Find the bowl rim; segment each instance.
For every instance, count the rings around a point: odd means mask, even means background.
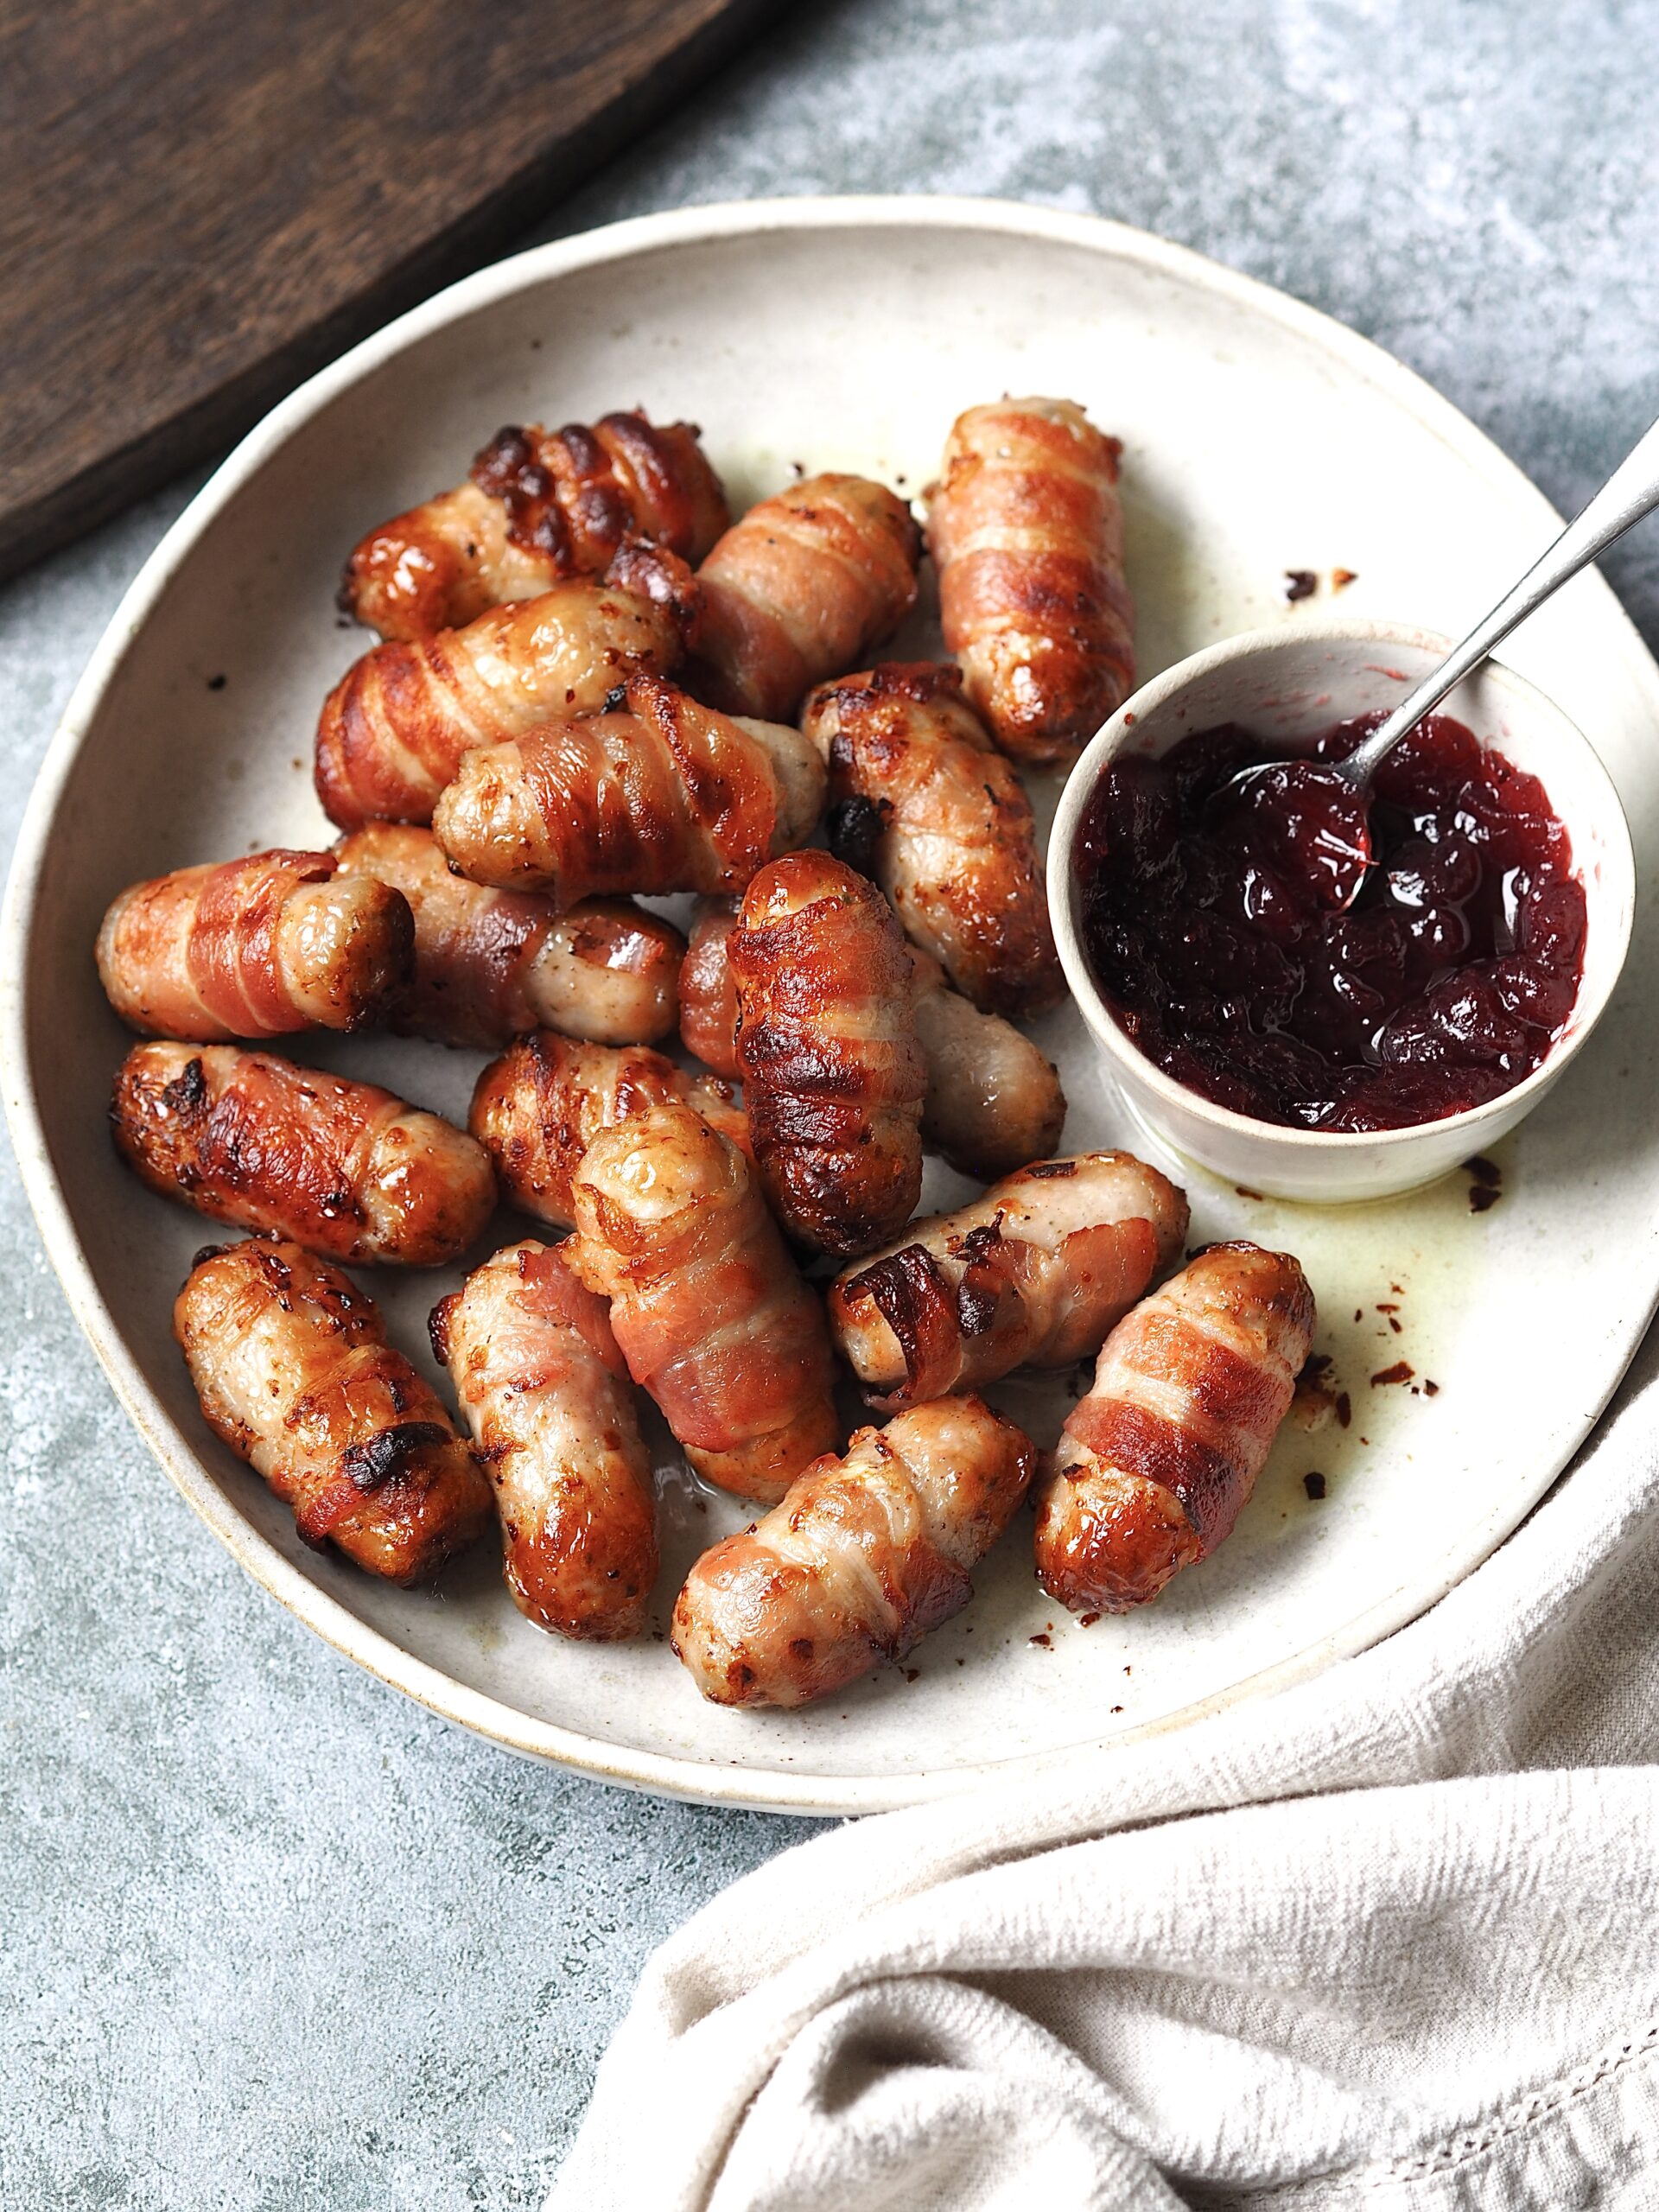
[[[1071,990],[1094,1036],[1137,1083],[1160,1100],[1230,1137],[1332,1162],[1396,1154],[1427,1137],[1476,1136],[1502,1115],[1511,1128],[1561,1076],[1597,1026],[1623,974],[1633,927],[1636,885],[1634,849],[1622,800],[1592,741],[1547,693],[1492,656],[1464,680],[1495,680],[1498,690],[1518,696],[1541,725],[1552,722],[1580,753],[1596,791],[1594,811],[1605,833],[1605,868],[1611,861],[1618,880],[1587,894],[1603,901],[1618,935],[1616,953],[1589,995],[1581,983],[1567,1027],[1529,1076],[1493,1098],[1440,1119],[1375,1131],[1322,1131],[1262,1121],[1222,1105],[1182,1084],[1145,1054],[1123,1029],[1093,976],[1077,917],[1079,887],[1069,861],[1080,817],[1106,766],[1133,737],[1136,725],[1200,678],[1234,662],[1263,658],[1295,644],[1407,646],[1442,656],[1456,641],[1439,632],[1375,618],[1330,616],[1301,619],[1237,633],[1173,663],[1130,696],[1093,737],[1072,768],[1056,808],[1046,863],[1047,892],[1058,953]]]
[[[1427,1580],[1400,1585],[1313,1643],[1239,1681],[1109,1738],[942,1770],[808,1777],[771,1767],[729,1769],[692,1756],[629,1748],[525,1714],[415,1656],[306,1575],[238,1511],[164,1413],[105,1303],[83,1250],[52,1162],[29,1057],[27,1027],[31,929],[50,832],[86,732],[117,671],[198,537],[268,458],[306,423],[404,348],[512,295],[588,266],[741,235],[836,229],[959,231],[1065,245],[1192,284],[1303,340],[1394,403],[1468,461],[1475,479],[1530,505],[1542,531],[1562,519],[1538,488],[1473,422],[1413,370],[1344,324],[1264,282],[1139,228],[1094,215],[969,195],[806,196],[707,203],[636,217],[537,245],[474,273],[396,318],[301,385],[250,430],[194,494],[139,568],[95,647],[45,751],[19,829],[0,918],[0,1092],[24,1188],[69,1306],[124,1408],[177,1490],[248,1573],[335,1651],[433,1712],[524,1757],[554,1761],[599,1779],[697,1802],[834,1817],[937,1801],[1005,1777],[1060,1771],[1087,1749],[1135,1745],[1313,1677],[1334,1662],[1365,1649],[1427,1610],[1491,1554],[1517,1518],[1506,1506],[1471,1531],[1466,1552]],[[1659,677],[1629,615],[1598,575],[1605,619],[1623,631],[1659,705]]]

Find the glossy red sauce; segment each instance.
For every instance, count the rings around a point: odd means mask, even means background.
[[[1538,1066],[1570,1016],[1581,978],[1586,906],[1567,834],[1541,786],[1450,717],[1433,716],[1401,744],[1378,772],[1369,818],[1371,866],[1349,912],[1331,909],[1327,823],[1298,800],[1294,779],[1281,807],[1264,785],[1247,808],[1220,794],[1230,776],[1274,757],[1273,744],[1234,724],[1194,734],[1160,760],[1122,758],[1110,766],[1085,810],[1075,846],[1088,957],[1105,997],[1138,1047],[1174,1077],[1221,1105],[1261,1120],[1332,1131],[1382,1130],[1442,1118],[1503,1094]],[[1315,758],[1341,758],[1381,717],[1337,724],[1313,747]]]

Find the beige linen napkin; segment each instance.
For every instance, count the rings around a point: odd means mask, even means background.
[[[1659,1342],[1651,1341],[1578,1465],[1503,1549],[1419,1623],[1316,1681],[1164,1739],[1076,1759],[942,1804],[852,1823],[783,1853],[707,1906],[657,1954],[602,2066],[589,2115],[550,2201],[550,2212],[1134,2212],[1182,2205],[1352,2212],[1609,2212],[1659,2206]]]

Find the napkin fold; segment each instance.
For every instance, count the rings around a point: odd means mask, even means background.
[[[601,2069],[590,2111],[549,2201],[549,2212],[1012,2212],[1274,2206],[1290,2212],[1630,2211],[1659,2204],[1659,1344],[1651,1339],[1576,1465],[1504,1548],[1419,1622],[1313,1681],[1153,1742],[1103,1749],[937,1804],[855,1822],[783,1853],[716,1898],[657,1952]]]

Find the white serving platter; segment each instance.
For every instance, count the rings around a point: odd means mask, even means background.
[[[182,1494],[254,1576],[335,1648],[424,1704],[515,1749],[618,1782],[720,1803],[842,1814],[918,1801],[1092,1744],[1168,1728],[1319,1670],[1415,1617],[1491,1553],[1562,1469],[1617,1383],[1659,1298],[1659,969],[1648,881],[1659,842],[1659,673],[1600,579],[1584,577],[1521,632],[1507,658],[1558,699],[1599,747],[1627,808],[1643,887],[1627,976],[1599,1032],[1558,1091],[1501,1149],[1502,1198],[1477,1215],[1462,1175],[1407,1200],[1327,1211],[1259,1201],[1165,1158],[1192,1197],[1194,1243],[1243,1233],[1300,1255],[1322,1307],[1319,1342],[1353,1407],[1351,1426],[1287,1429],[1231,1542],[1139,1616],[1083,1627],[1043,1598],[1032,1577],[1025,1516],[982,1569],[976,1603],[911,1657],[816,1710],[766,1717],[705,1707],[664,1643],[569,1647],[524,1624],[481,1554],[424,1593],[388,1589],[300,1545],[285,1511],[206,1431],[168,1330],[172,1297],[209,1224],[146,1193],[118,1167],[104,1127],[110,1074],[129,1040],[101,1000],[90,948],[105,901],[132,878],[264,844],[329,842],[309,781],[311,730],[326,688],[369,640],[337,626],[331,600],[341,556],[366,525],[460,477],[474,449],[505,421],[582,419],[631,403],[697,421],[738,504],[805,469],[853,467],[919,493],[959,409],[1009,389],[1072,395],[1122,437],[1142,674],[1233,631],[1337,608],[1459,632],[1551,532],[1548,505],[1481,433],[1387,355],[1303,306],[1180,249],[1110,223],[995,202],[849,199],[697,208],[623,224],[537,250],[463,282],[356,349],[281,405],[218,472],[144,566],[75,693],[28,811],[9,894],[0,969],[5,1101],[25,1180],[70,1301],[133,1419]],[[300,1051],[458,1116],[481,1057],[370,1037]],[[1041,1025],[1071,1100],[1066,1148],[1137,1140],[1073,1012]],[[700,1497],[665,1451],[660,1626],[695,1549],[747,1516],[733,1502]],[[365,1277],[411,1351],[451,1274]],[[1071,1400],[1066,1381],[1015,1382],[995,1395],[1048,1444]],[[1316,570],[1322,589],[1298,609],[1282,595],[1287,569]],[[931,648],[925,613],[899,649]],[[930,1200],[966,1192],[937,1172]],[[1370,1381],[1403,1360],[1412,1382]],[[1333,568],[1358,579],[1332,599]]]

